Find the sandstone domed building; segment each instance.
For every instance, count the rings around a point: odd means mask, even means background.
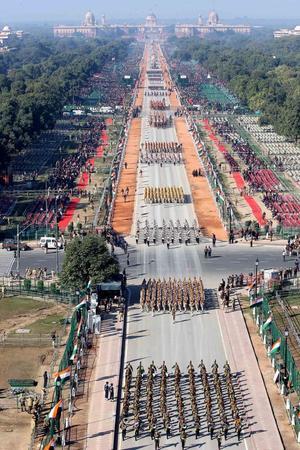
[[[202,37],[209,33],[216,32],[226,32],[231,31],[236,33],[240,33],[247,34],[251,32],[251,27],[247,25],[229,25],[221,23],[218,15],[216,11],[210,11],[206,22],[200,15],[196,24],[177,24],[175,27],[175,33],[177,37],[188,37],[197,36]]]
[[[166,26],[158,24],[158,20],[155,14],[149,14],[146,18],[144,24],[137,25],[119,24],[107,24],[105,15],[101,15],[100,23],[97,22],[93,12],[89,11],[85,15],[82,25],[76,26],[72,26],[58,25],[53,28],[54,36],[59,37],[68,37],[81,34],[89,38],[94,38],[101,35],[104,32],[111,32],[111,33],[120,31],[131,36],[134,35],[141,40],[146,40],[148,39],[153,40],[160,39],[158,40],[164,39],[166,32]]]

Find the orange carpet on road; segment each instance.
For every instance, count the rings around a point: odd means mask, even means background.
[[[217,207],[214,200],[207,180],[205,176],[197,177],[193,177],[192,172],[200,166],[199,160],[192,137],[188,131],[187,125],[184,118],[177,118],[175,121],[176,129],[179,142],[183,144],[183,155],[188,178],[190,185],[195,210],[199,225],[206,236],[210,236],[213,232],[219,240],[227,240],[227,233],[221,221]]]
[[[140,76],[138,82],[138,90],[137,95],[135,101],[135,107],[142,107],[144,98],[144,89],[146,77],[147,68],[146,63],[147,65],[148,55],[148,51],[147,46],[145,50],[144,57],[141,63]]]
[[[130,234],[132,224],[134,209],[137,179],[137,172],[141,134],[141,128],[142,122],[140,118],[132,119],[128,137],[128,144],[126,150],[124,163],[127,162],[127,169],[125,169],[125,163],[122,168],[119,185],[116,195],[115,205],[112,222],[112,226],[117,232],[125,235]],[[129,194],[125,203],[122,193],[123,188],[124,192],[127,186],[129,189]]]
[[[173,89],[169,98],[171,107],[180,107],[181,105],[180,101],[177,96],[174,83],[172,81],[169,74],[166,61],[161,51],[160,54],[160,61],[163,73],[164,80],[167,88],[169,88]]]

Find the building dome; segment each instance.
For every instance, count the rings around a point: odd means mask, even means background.
[[[146,26],[153,27],[151,26],[156,26],[157,24],[157,16],[156,18],[155,14],[151,14],[146,17]]]
[[[218,15],[215,11],[211,11],[208,16],[208,25],[217,25],[219,23],[219,19]]]
[[[198,20],[198,25],[201,26],[204,24],[203,19],[201,15],[199,15]]]
[[[11,32],[11,28],[10,27],[6,25],[6,27],[5,25],[2,31],[5,32]]]
[[[94,14],[90,11],[88,11],[85,16],[84,25],[87,26],[94,26],[95,24],[95,18]]]

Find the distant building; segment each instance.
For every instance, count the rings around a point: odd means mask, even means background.
[[[300,36],[300,24],[293,29],[282,29],[275,31],[274,30],[273,36],[274,34],[274,38],[278,38],[294,36]]]
[[[105,32],[116,32],[121,31],[125,34],[136,36],[137,38],[142,40],[151,39],[164,39],[166,35],[166,26],[158,24],[157,18],[153,13],[147,16],[144,24],[137,25],[119,24],[108,24],[104,15],[101,16],[100,23],[97,23],[94,15],[90,10],[86,14],[82,25],[74,26],[58,25],[53,28],[54,36],[57,37],[68,37],[81,34],[89,38],[94,38],[101,35]]]
[[[3,53],[12,50],[11,45],[12,41],[13,42],[14,38],[17,38],[22,39],[24,34],[23,31],[14,31],[7,25],[6,24],[0,32],[0,53]]]
[[[247,25],[228,25],[220,23],[218,14],[214,11],[211,11],[208,16],[206,23],[200,15],[196,24],[177,24],[175,27],[175,33],[177,37],[187,37],[198,36],[200,37],[206,34],[213,32],[223,32],[232,31],[236,33],[249,34],[251,31],[251,27]]]

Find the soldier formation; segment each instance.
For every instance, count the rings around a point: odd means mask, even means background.
[[[182,163],[182,144],[178,144],[177,142],[146,142],[141,144],[140,153],[140,159],[141,163],[152,164],[158,164],[162,165],[164,163],[178,164]]]
[[[166,113],[160,112],[156,112],[150,115],[149,123],[151,127],[152,126],[158,128],[165,128],[172,125],[173,122],[172,117],[171,115],[167,116]]]
[[[164,89],[158,90],[149,90],[149,89],[145,91],[145,96],[164,96],[162,97],[171,95],[169,94],[171,93]],[[150,85],[149,88],[151,88]]]
[[[173,320],[175,321],[177,311],[190,311],[191,313],[205,310],[204,309],[205,303],[205,295],[202,280],[196,277],[187,279],[179,280],[169,278],[169,280],[151,279],[143,282],[140,293],[140,304],[142,311],[150,312],[161,311],[165,312],[168,311],[172,314]]]
[[[173,367],[172,375],[169,373],[165,362],[157,369],[153,360],[148,368],[147,375],[141,363],[137,366],[135,381],[133,377],[133,368],[129,362],[125,369],[125,381],[120,423],[122,434],[124,440],[128,432],[133,433],[136,440],[142,435],[148,434],[155,442],[160,439],[161,432],[165,433],[167,439],[176,435],[178,430],[182,447],[185,448],[186,439],[193,434],[197,440],[200,436],[208,434],[211,439],[226,440],[228,436],[236,434],[240,441],[242,428],[242,418],[235,391],[234,378],[229,363],[225,362],[223,374],[219,372],[217,361],[213,363],[211,372],[208,372],[202,360],[200,361],[198,374],[191,360],[187,368],[187,375],[183,375],[177,362]],[[184,384],[187,380],[188,390],[184,389]]]
[[[151,100],[150,103],[150,108],[154,110],[158,110],[161,111],[165,110],[170,109],[170,105],[167,105],[164,97],[162,100]]]
[[[187,245],[193,243],[199,244],[200,240],[200,230],[195,220],[190,226],[187,220],[182,224],[178,219],[175,223],[170,219],[167,223],[164,219],[160,228],[154,219],[153,224],[150,224],[147,219],[143,227],[138,219],[137,223],[135,239],[136,239],[136,244],[144,242],[143,243],[148,245],[165,244],[168,246],[185,243]]]
[[[173,186],[169,187],[144,187],[144,201],[147,203],[184,203],[184,192],[182,186]]]

